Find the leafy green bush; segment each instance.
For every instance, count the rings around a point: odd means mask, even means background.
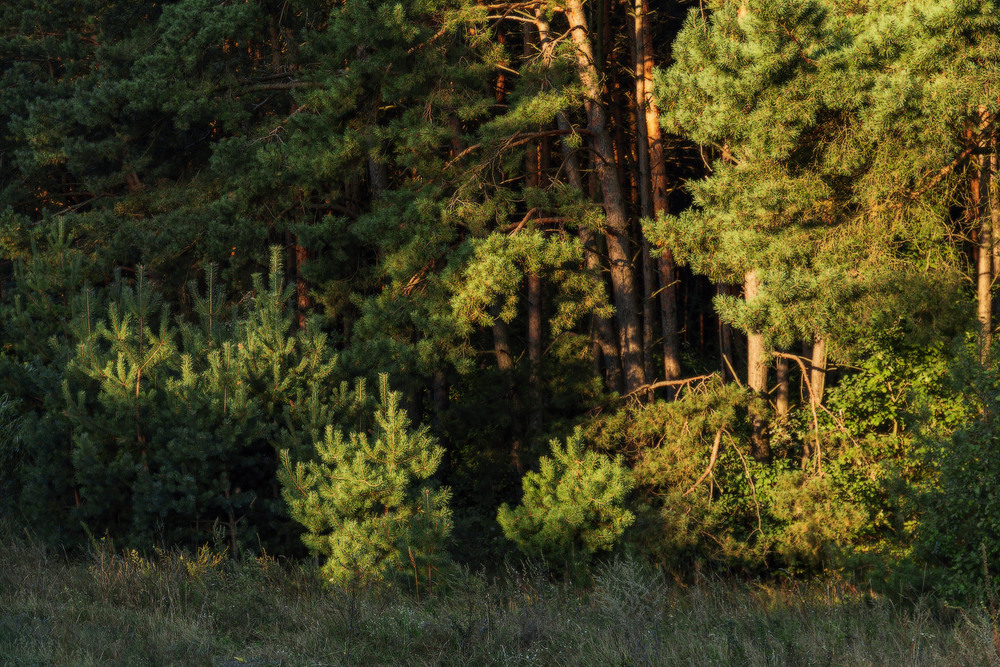
[[[993,362],[985,367],[977,363],[972,345],[956,358],[952,375],[952,388],[956,395],[962,396],[970,415],[968,420],[949,434],[936,433],[928,437],[928,458],[934,474],[934,484],[928,485],[921,497],[923,514],[917,529],[916,555],[919,562],[930,566],[939,577],[936,582],[948,595],[968,599],[984,593],[991,586],[996,586],[997,565],[1000,561],[1000,487],[995,483],[1000,475],[1000,374]]]

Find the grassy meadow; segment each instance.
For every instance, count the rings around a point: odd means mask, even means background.
[[[7,538],[0,548],[0,663],[14,665],[567,665],[1000,665],[996,625],[986,609],[957,609],[925,599],[898,599],[863,591],[842,582],[758,583],[711,580],[685,585],[622,559],[596,569],[590,585],[575,587],[553,582],[540,572],[510,567],[497,576],[457,573],[431,592],[348,591],[323,588],[314,567],[262,558],[234,561],[206,548],[193,554],[174,552],[148,557],[99,545],[81,562],[45,550],[28,540]]]

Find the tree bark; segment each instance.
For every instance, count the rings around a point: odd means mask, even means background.
[[[298,322],[299,329],[305,329],[307,322],[308,312],[311,305],[311,301],[308,286],[303,276],[302,270],[307,261],[307,252],[306,248],[297,242],[294,248],[295,260],[296,290],[296,299]]]
[[[643,34],[644,18],[642,0],[635,0],[633,51],[634,79],[634,106],[636,133],[635,188],[634,194],[638,196],[640,218],[653,218],[652,197],[649,164],[649,150],[645,111],[644,40]],[[654,301],[657,288],[657,281],[649,242],[643,237],[642,254],[643,286],[643,356],[644,370],[648,379],[654,376],[653,363],[654,323]]]
[[[311,305],[308,286],[302,276],[301,271],[307,260],[307,251],[299,242],[298,237],[288,228],[285,233],[287,247],[286,252],[286,272],[290,282],[294,287],[294,294],[291,305],[294,309],[296,326],[300,329],[304,329],[307,323],[308,310]]]
[[[747,386],[762,399],[766,396],[768,379],[768,362],[762,333],[747,331]],[[771,457],[770,443],[766,433],[767,425],[765,400],[758,400],[751,406],[752,434],[752,454],[757,461],[768,461]],[[744,287],[744,296],[747,303],[757,298],[761,282],[756,271],[752,269],[745,274]]]
[[[506,323],[501,320],[493,312],[494,320],[492,327],[494,349],[496,356],[498,369],[503,373],[508,376],[513,370],[514,363],[510,345],[509,331]]]
[[[978,224],[977,289],[977,315],[979,323],[978,343],[980,362],[985,364],[989,356],[992,339],[992,329],[993,293],[992,295],[993,271],[994,234],[993,219],[994,212],[991,199],[991,184],[994,179],[991,168],[991,156],[982,156],[978,170],[974,170],[971,186],[971,199],[970,210]],[[985,213],[985,203],[991,204],[990,214]],[[986,116],[986,108],[981,106],[979,111],[982,116]]]
[[[779,419],[784,417],[790,412],[790,384],[789,380],[790,372],[790,363],[788,359],[778,357],[776,361],[777,391],[776,398],[776,414]]]
[[[810,374],[810,401],[816,408],[822,404],[825,390],[825,386],[827,367],[827,346],[824,338],[820,334],[815,334],[812,349],[812,356]]]
[[[607,115],[601,103],[600,80],[589,35],[582,0],[567,0],[566,11],[576,52],[577,71],[587,98],[585,102],[591,146],[595,161],[595,170],[600,181],[606,218],[606,234],[614,301],[619,332],[619,341],[626,394],[646,384],[642,360],[642,343],[637,304],[635,279],[631,259],[629,226],[622,189],[617,177],[614,151],[607,125]]]
[[[989,181],[988,194],[992,236],[996,235],[1000,229],[1000,184],[996,175],[998,167],[997,146],[996,138],[990,141],[991,153],[989,157],[990,172],[991,176]],[[994,278],[1000,274],[1000,244],[996,243],[994,237],[991,251],[992,261],[992,274]],[[995,319],[1000,311],[1000,293],[994,291],[992,300],[991,319]]]
[[[653,378],[655,374],[653,367],[654,326],[655,312],[656,275],[654,270],[649,241],[643,239],[642,246],[642,259],[643,288],[642,301],[643,325],[643,368],[646,378]],[[653,394],[649,393],[646,398],[651,399]]]
[[[537,273],[529,272],[527,278],[528,337],[529,381],[528,433],[530,441],[538,438],[541,433],[543,414],[543,395],[541,389],[542,327],[542,313],[541,282]]]
[[[612,324],[609,318],[593,314],[592,321],[594,332],[594,358],[603,358],[608,390],[621,392],[623,388],[621,359]],[[577,230],[582,247],[586,269],[600,281],[603,270],[595,236],[590,230],[582,226]],[[547,65],[551,62],[553,42],[550,27],[542,7],[538,6],[535,9],[535,24],[539,33],[543,61]],[[583,193],[584,187],[576,155],[564,140],[561,144],[566,178],[569,185]],[[558,130],[569,133],[572,128],[567,118],[562,112],[557,115]]]
[[[732,367],[735,360],[733,339],[731,325],[721,319],[721,317],[717,317],[718,325],[718,329],[720,361],[720,371],[723,382],[735,380],[734,371]],[[729,286],[722,284],[716,284],[716,291],[717,295],[729,295]],[[690,304],[687,312],[691,312]]]
[[[635,75],[638,147],[637,155],[641,183],[639,187],[642,217],[655,218],[661,213],[669,212],[668,191],[669,187],[659,110],[653,95],[654,50],[652,33],[648,23],[648,0],[633,0]],[[665,378],[670,380],[681,376],[679,329],[677,321],[677,283],[676,266],[670,249],[665,247],[657,260],[660,277],[659,291]]]

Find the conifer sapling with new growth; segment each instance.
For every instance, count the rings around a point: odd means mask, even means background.
[[[444,560],[443,548],[452,528],[448,489],[436,488],[427,480],[437,471],[444,451],[423,425],[414,430],[400,404],[400,393],[390,391],[386,374],[379,378],[379,404],[367,422],[347,434],[328,424],[323,440],[315,444],[316,459],[292,462],[288,449],[282,451],[279,476],[292,517],[307,529],[302,541],[314,552],[329,557],[323,569],[327,580],[342,585],[373,584],[387,579],[393,572],[404,573],[419,586],[431,584],[434,572]],[[355,394],[358,404],[366,403],[365,382],[359,380]]]
[[[551,441],[551,456],[541,457],[539,472],[526,473],[522,481],[524,493],[521,505],[513,509],[504,503],[499,510],[498,519],[506,536],[525,554],[566,561],[611,549],[635,517],[623,505],[624,499],[633,486],[633,481],[620,456],[613,459],[599,453],[585,450],[582,441],[582,431],[578,428],[562,448],[557,440]]]

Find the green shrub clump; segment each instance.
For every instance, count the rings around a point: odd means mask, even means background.
[[[521,504],[513,509],[505,503],[499,508],[498,519],[505,534],[526,555],[569,564],[598,552],[612,549],[625,530],[634,520],[634,515],[624,507],[625,498],[634,485],[620,455],[612,459],[602,453],[584,450],[582,430],[578,429],[567,440],[564,448],[555,440],[550,441],[551,454],[541,458],[539,471],[526,473],[522,479],[523,495]]]
[[[288,450],[283,450],[278,474],[292,517],[307,529],[302,539],[312,552],[328,557],[322,571],[328,580],[339,585],[368,585],[390,579],[394,573],[408,572],[417,586],[431,584],[435,571],[445,562],[443,550],[452,528],[448,491],[427,482],[439,467],[444,452],[424,425],[414,429],[399,404],[399,393],[389,391],[387,375],[380,375],[378,407],[357,428],[347,433],[327,425],[323,439],[315,443],[315,457],[294,462]],[[364,382],[357,383],[357,402],[365,403]]]

